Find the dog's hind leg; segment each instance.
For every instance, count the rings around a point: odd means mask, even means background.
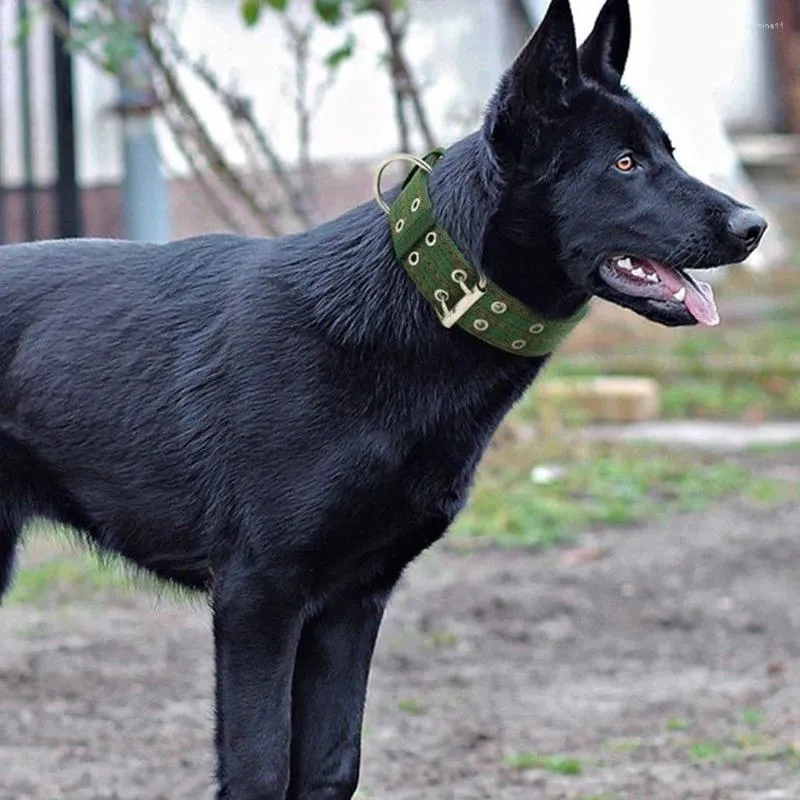
[[[298,649],[293,686],[291,783],[288,800],[351,800],[357,788],[359,775],[362,722],[368,676],[374,647],[386,602],[386,595],[358,594],[334,601],[305,625]]]
[[[217,679],[216,693],[219,800],[284,800],[288,789],[290,764],[292,679],[298,643],[309,603],[300,590],[302,578],[287,567],[259,568],[250,559],[234,557],[220,569],[215,569],[213,602]]]

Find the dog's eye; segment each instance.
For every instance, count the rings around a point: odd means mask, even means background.
[[[624,155],[617,159],[615,166],[620,172],[627,173],[632,171],[636,168],[636,163],[633,157],[629,155]]]

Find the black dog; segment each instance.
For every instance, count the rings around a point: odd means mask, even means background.
[[[273,240],[214,234],[162,246],[106,241],[32,243],[0,249],[0,590],[8,585],[20,529],[34,514],[60,520],[85,533],[92,542],[180,585],[208,591],[213,599],[217,684],[219,798],[231,800],[344,800],[356,791],[362,712],[372,651],[387,598],[407,563],[440,537],[464,504],[476,465],[497,426],[547,361],[502,351],[457,328],[446,329],[393,254],[389,222],[373,202],[307,233]],[[714,324],[717,318],[711,290],[682,271],[741,261],[756,247],[767,224],[756,213],[682,172],[660,124],[619,85],[630,41],[627,0],[607,0],[590,37],[578,52],[568,0],[553,0],[546,18],[502,80],[480,131],[455,144],[435,166],[428,181],[437,219],[472,265],[543,318],[564,319],[597,295],[665,325]]]

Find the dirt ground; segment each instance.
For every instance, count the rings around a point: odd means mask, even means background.
[[[593,532],[569,547],[538,554],[507,550],[458,552],[448,545],[435,549],[409,571],[385,625],[371,680],[361,796],[386,800],[529,800],[538,798],[764,800],[800,797],[800,505],[762,509],[734,500],[660,526]],[[43,608],[11,604],[0,613],[0,800],[201,800],[212,798],[210,620],[203,607],[142,594],[110,594],[92,603]],[[758,469],[800,479],[800,453],[760,459]],[[534,764],[552,753],[570,756],[573,762],[544,761],[545,768],[520,769],[512,757],[524,752]]]

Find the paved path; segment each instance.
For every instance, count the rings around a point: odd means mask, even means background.
[[[672,420],[661,420],[623,425],[594,425],[581,429],[578,435],[583,438],[619,441],[636,441],[690,447],[728,452],[735,452],[757,447],[800,444],[800,421],[773,422],[757,424],[714,421]]]

